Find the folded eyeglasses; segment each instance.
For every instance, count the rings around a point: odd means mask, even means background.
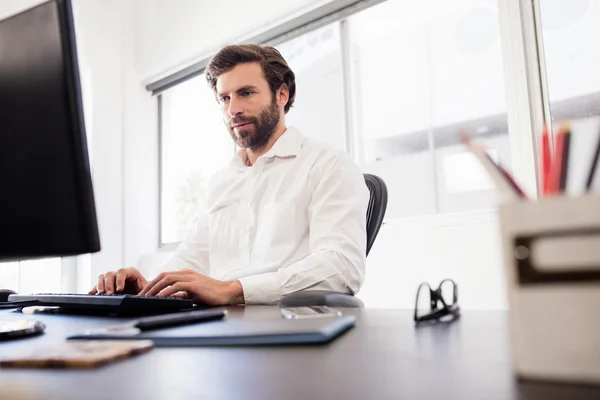
[[[418,289],[415,303],[414,320],[416,324],[427,322],[433,323],[438,322],[449,322],[457,319],[460,315],[460,308],[458,304],[458,292],[457,285],[451,278],[442,280],[437,289],[433,290],[428,283],[422,283]],[[424,304],[428,300],[429,309],[423,309],[420,305]],[[424,303],[419,303],[420,299]]]

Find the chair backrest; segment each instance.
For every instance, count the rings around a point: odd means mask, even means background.
[[[378,233],[383,221],[387,207],[388,198],[387,187],[384,181],[380,177],[370,174],[364,174],[365,181],[370,193],[370,197],[368,205],[366,222],[367,234],[367,255],[368,255]]]

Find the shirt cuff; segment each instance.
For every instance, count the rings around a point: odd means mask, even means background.
[[[279,302],[281,295],[281,286],[279,282],[278,272],[273,272],[271,273],[267,273],[245,277],[238,279],[241,284],[243,289],[244,299],[246,304],[273,304]]]

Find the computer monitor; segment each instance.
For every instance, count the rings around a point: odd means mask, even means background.
[[[18,260],[74,255],[100,251],[100,244],[87,147],[72,8],[70,0],[51,0],[21,13],[0,21],[0,261]]]

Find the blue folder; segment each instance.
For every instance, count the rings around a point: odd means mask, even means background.
[[[69,340],[138,340],[147,339],[152,340],[157,347],[191,346],[239,346],[272,345],[321,344],[330,342],[355,326],[356,318],[352,316],[341,316],[339,317],[289,320],[283,319],[256,320],[247,318],[237,319],[226,319],[158,330],[144,332],[132,335],[122,335],[90,333],[79,334],[68,337]]]

